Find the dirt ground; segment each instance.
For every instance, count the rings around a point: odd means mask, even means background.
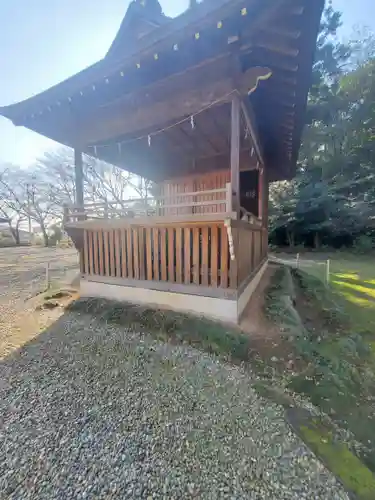
[[[35,311],[36,303],[34,297],[46,288],[46,267],[49,262],[49,273],[51,285],[68,284],[73,280],[78,271],[78,259],[76,250],[72,249],[40,248],[36,247],[23,247],[19,248],[6,248],[0,249],[0,358],[22,345],[38,333],[52,320],[51,316],[58,315],[57,311],[46,312],[42,314]]]

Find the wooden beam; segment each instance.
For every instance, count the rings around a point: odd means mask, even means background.
[[[248,129],[250,133],[253,140],[254,146],[259,160],[264,166],[264,158],[260,142],[260,139],[258,131],[254,113],[250,103],[243,100],[241,100],[241,107],[245,120]]]
[[[167,125],[184,117],[198,113],[217,102],[229,102],[234,88],[231,73],[230,61],[227,56],[223,61],[216,61],[194,71],[184,73],[161,87],[156,85],[146,91],[142,89],[126,96],[123,102],[117,102],[96,111],[90,119],[77,124],[77,129],[71,133],[82,134],[80,141],[93,145],[120,135],[133,134],[149,129],[161,129],[163,123]],[[243,94],[254,91],[261,80],[270,77],[270,69],[257,66],[249,69],[241,75],[238,91]]]
[[[285,26],[284,26],[269,25],[264,27],[262,31],[266,33],[270,33],[270,34],[290,39],[297,40],[301,35],[301,31],[296,29],[295,29]]]
[[[83,162],[82,151],[76,147],[74,150],[75,172],[75,201],[77,206],[82,207],[84,206],[84,197],[83,174]]]
[[[296,57],[299,53],[299,50],[293,47],[288,46],[282,43],[273,43],[270,41],[256,41],[255,46],[276,53],[292,57]]]
[[[235,94],[232,99],[231,118],[231,175],[232,197],[232,206],[234,211],[239,215],[240,205],[240,186],[239,182],[240,152],[240,117],[241,103],[239,95]]]

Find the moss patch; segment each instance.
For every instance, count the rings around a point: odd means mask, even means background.
[[[347,490],[354,493],[359,500],[373,500],[375,497],[375,477],[371,472],[344,444],[334,442],[331,434],[322,428],[322,427],[310,422],[310,425],[301,425],[299,431],[302,438],[309,446],[313,451],[339,479]]]
[[[161,310],[144,307],[128,303],[122,303],[101,299],[80,299],[70,304],[68,309],[94,314],[96,318],[103,321],[118,324],[136,331],[150,334],[159,340],[187,344],[234,361],[239,362],[250,360],[250,338],[236,329],[216,322],[186,314],[181,314],[170,311]]]

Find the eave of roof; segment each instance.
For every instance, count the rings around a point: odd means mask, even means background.
[[[116,73],[121,69],[136,63],[142,55],[169,43],[172,36],[174,42],[184,36],[183,31],[189,26],[194,33],[194,27],[199,24],[210,19],[214,12],[223,15],[234,6],[243,4],[243,0],[216,0],[215,6],[212,2],[203,2],[193,9],[189,9],[176,18],[170,20],[160,29],[155,29],[140,39],[136,47],[132,45],[125,47],[121,59],[105,58],[52,87],[38,94],[20,102],[0,107],[0,115],[12,120],[18,126],[17,117],[27,115],[54,102],[58,102],[79,91],[84,87],[95,84],[98,80]]]
[[[155,29],[140,39],[136,46],[132,45],[125,47],[121,58],[117,59],[111,57],[104,59],[66,80],[38,95],[17,104],[0,108],[0,114],[10,119],[17,125],[25,125],[24,117],[61,101],[67,101],[70,95],[80,94],[80,90],[114,75],[127,68],[134,66],[142,58],[172,47],[173,44],[193,35],[198,30],[202,30],[204,26],[212,24],[212,19],[222,19],[235,9],[241,9],[245,3],[253,6],[261,3],[257,0],[218,0],[214,2],[207,0],[195,8],[189,10],[172,20],[167,21],[161,29]],[[288,140],[291,144],[285,147],[289,155],[281,160],[290,164],[288,168],[291,176],[297,159],[303,126],[303,118],[305,110],[307,93],[309,88],[312,61],[319,20],[323,6],[323,0],[316,0],[310,3],[304,0],[308,14],[304,16],[304,24],[311,13],[314,14],[307,21],[307,26],[299,43],[300,48],[297,60],[299,69],[295,76],[299,81],[296,93],[295,112],[298,118]],[[68,140],[55,136],[51,131],[51,138],[71,146]],[[267,8],[283,1],[286,5],[289,0],[275,0],[271,3],[263,2]],[[37,122],[34,127],[28,127],[44,135],[44,131]],[[294,1],[290,0],[288,4],[293,5]]]

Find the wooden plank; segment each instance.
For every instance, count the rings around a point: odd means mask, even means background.
[[[138,228],[134,228],[136,229],[132,229],[133,243],[133,253],[134,273],[134,278],[136,279],[140,279],[139,255],[139,251],[138,232]]]
[[[176,228],[176,283],[182,283],[182,232],[182,228],[178,227],[180,228]]]
[[[127,246],[126,235],[127,231],[123,228],[120,232],[121,246],[121,259],[122,273],[122,277],[126,278],[128,277],[127,266]]]
[[[228,269],[229,261],[228,263],[229,253],[229,246],[228,241],[227,230],[225,226],[221,226],[220,258],[220,286],[223,288],[228,288]]]
[[[209,230],[208,226],[204,226],[202,229],[202,236],[201,240],[202,248],[202,267],[201,271],[202,275],[202,285],[204,286],[208,286],[209,280],[209,267],[208,269],[209,263]]]
[[[230,259],[229,278],[229,288],[236,290],[238,286],[238,279],[239,257],[238,253],[239,245],[239,229],[232,227],[233,246],[235,258],[234,260]]]
[[[197,285],[201,284],[200,283],[200,229],[199,227],[195,227],[192,229],[193,233],[193,283]]]
[[[152,254],[152,232],[151,228],[146,228],[146,257],[147,255],[146,262],[146,270],[147,280],[151,280],[153,279],[153,275]]]
[[[94,274],[94,262],[93,243],[93,231],[88,231],[89,252],[89,266],[90,274]]]
[[[191,262],[191,228],[185,228],[184,231],[184,280],[185,284],[190,284],[191,282],[191,267],[192,269]]]
[[[159,228],[154,228],[153,231],[153,260],[154,280],[160,281],[160,264],[159,243]]]
[[[133,230],[129,228],[129,229],[126,230],[126,241],[127,251],[128,277],[133,279],[134,275],[134,267],[133,269],[134,261],[134,251],[132,239],[133,234]]]
[[[252,273],[254,268],[253,267],[253,232],[249,233],[249,242],[248,246],[249,252],[249,274],[251,274]]]
[[[95,275],[99,274],[99,268],[98,255],[99,251],[98,244],[98,230],[97,232],[96,230],[92,232],[93,236],[93,245],[94,259],[94,263],[93,272]]]
[[[175,282],[175,260],[174,233],[174,229],[172,228],[168,228],[167,230],[168,246],[168,281],[171,282]]]
[[[121,230],[117,229],[113,232],[115,232],[115,246],[116,266],[116,276],[118,277],[122,277],[121,257],[121,253],[122,247],[121,249],[120,231]]]
[[[110,261],[110,268],[111,276],[114,277],[116,276],[115,265],[115,254],[116,250],[115,245],[115,237],[114,239],[115,234],[115,230],[113,230],[109,232],[109,241]]]
[[[252,272],[255,268],[255,247],[254,243],[255,239],[255,232],[251,232],[250,246],[251,256],[251,270]]]
[[[240,190],[239,177],[240,155],[240,109],[241,105],[239,96],[235,94],[232,99],[231,116],[231,181],[233,197],[232,204],[233,210],[239,215],[240,201]]]
[[[98,232],[98,244],[99,264],[99,274],[102,276],[104,276],[104,250],[103,246],[104,246],[103,236],[103,232],[104,231],[100,230]]]
[[[246,99],[246,104],[244,100],[241,100],[241,107],[245,120],[248,131],[249,130],[251,137],[253,141],[257,156],[257,157],[264,165],[263,155],[261,145],[259,138],[259,132],[256,125],[255,117],[254,112],[248,99]]]
[[[258,218],[262,220],[262,225],[263,223],[264,211],[264,203],[265,199],[264,192],[264,169],[265,168],[261,167],[258,172]]]
[[[211,229],[211,286],[216,287],[218,286],[218,242],[218,227],[214,225]]]
[[[167,247],[166,228],[161,228],[160,231],[161,238],[160,245],[160,252],[161,274],[161,280],[163,281],[167,281],[167,251],[168,253]]]
[[[146,279],[146,273],[145,266],[146,262],[145,257],[146,259],[145,250],[145,238],[144,229],[145,228],[142,227],[138,228],[138,234],[139,256],[139,272],[140,270],[139,278],[142,279]]]
[[[110,266],[109,247],[109,240],[108,242],[109,236],[109,232],[107,231],[103,231],[104,247],[104,259],[105,267],[104,272],[105,276],[110,276]]]
[[[258,231],[254,233],[255,244],[254,242],[255,249],[254,252],[254,268],[256,268],[258,266],[259,262],[259,231]]]
[[[90,274],[89,265],[89,251],[88,236],[88,232],[85,228],[84,230],[84,255],[83,266],[85,274]]]

